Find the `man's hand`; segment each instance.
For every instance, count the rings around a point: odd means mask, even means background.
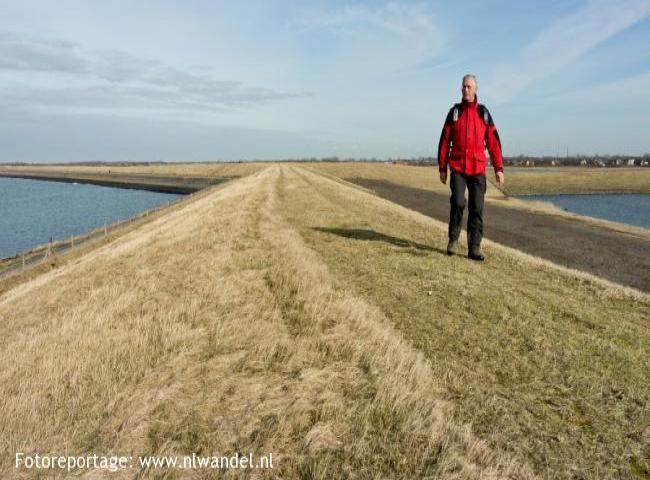
[[[440,179],[440,181],[444,184],[446,184],[447,178],[447,172],[446,170],[444,171],[439,171]]]
[[[497,171],[496,173],[496,177],[499,187],[503,187],[504,183],[505,183],[505,179],[503,171]]]

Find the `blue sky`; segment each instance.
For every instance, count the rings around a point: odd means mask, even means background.
[[[459,99],[461,75],[471,71],[478,76],[480,101],[486,103],[497,122],[506,155],[532,154],[599,153],[643,154],[650,151],[650,0],[516,2],[512,1],[442,2],[252,1],[242,2],[196,1],[64,1],[3,2],[0,6],[0,162],[123,161],[182,161],[293,158],[330,156],[375,158],[433,156],[446,112]]]

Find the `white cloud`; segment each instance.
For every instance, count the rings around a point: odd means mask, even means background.
[[[548,99],[561,102],[574,101],[580,102],[581,104],[604,105],[608,102],[612,102],[619,105],[632,104],[650,100],[650,91],[647,87],[650,83],[650,72],[645,72],[640,74],[634,75],[608,82],[599,84],[552,96]]]
[[[88,61],[79,55],[77,44],[68,41],[57,39],[47,39],[19,34],[14,32],[0,31],[0,70],[48,71],[65,72],[85,72],[88,67]]]
[[[592,0],[579,10],[555,21],[542,30],[522,51],[518,61],[496,66],[493,78],[487,82],[485,90],[489,92],[492,100],[498,103],[506,102],[514,98],[529,86],[566,68],[582,56],[617,33],[646,18],[650,13],[650,0]]]
[[[98,111],[116,112],[141,111],[153,116],[160,114],[162,109],[166,113],[175,112],[194,113],[219,112],[236,107],[246,107],[314,95],[310,93],[281,92],[270,88],[249,86],[239,81],[216,79],[203,69],[191,71],[168,65],[158,60],[137,57],[122,51],[84,52],[78,44],[55,38],[32,37],[18,33],[0,32],[0,71],[5,72],[3,86],[0,92],[0,107],[16,109],[67,109],[81,112]],[[54,77],[63,75],[67,77],[66,87],[52,87]],[[22,81],[28,73],[27,82]]]
[[[379,7],[371,8],[365,5],[347,5],[337,10],[327,12],[321,11],[308,13],[301,18],[299,22],[304,28],[324,28],[341,31],[349,27],[356,27],[361,24],[389,31],[401,35],[414,36],[432,31],[436,28],[433,16],[423,4],[407,4],[396,2],[389,2]]]
[[[390,69],[402,67],[426,60],[430,61],[436,57],[445,44],[448,36],[438,19],[427,5],[423,3],[390,2],[374,6],[351,4],[330,11],[317,10],[303,12],[295,22],[303,33],[318,32],[332,33],[344,46],[336,52],[339,57],[350,56],[349,65],[359,64],[360,70],[369,68]]]

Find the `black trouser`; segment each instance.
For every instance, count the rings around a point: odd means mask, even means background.
[[[465,190],[466,186],[469,193],[468,204],[468,208],[469,212],[467,225],[468,239],[468,244],[473,245],[480,245],[482,239],[483,229],[483,215],[482,217],[486,187],[486,179],[484,175],[472,176],[463,175],[452,171],[450,184],[451,188],[449,230],[448,235],[450,240],[457,240],[460,235],[464,209],[465,205]]]

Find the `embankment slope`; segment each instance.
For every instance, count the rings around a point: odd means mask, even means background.
[[[377,478],[414,478],[439,474],[451,478],[533,478],[531,471],[474,436],[468,428],[455,423],[428,362],[402,339],[378,308],[340,286],[316,254],[306,246],[297,231],[286,222],[281,197],[300,178],[289,167],[273,167],[219,188],[79,259],[10,290],[0,297],[0,349],[3,365],[0,380],[3,408],[0,413],[2,475],[31,477],[34,472],[13,470],[14,452],[128,453],[133,455],[247,452],[274,453],[275,470],[255,472],[263,478]],[[197,472],[173,471],[170,478],[193,477]],[[132,478],[133,471],[120,471],[109,478]],[[230,471],[229,475],[247,477],[249,472]],[[84,472],[91,479],[103,472]]]

